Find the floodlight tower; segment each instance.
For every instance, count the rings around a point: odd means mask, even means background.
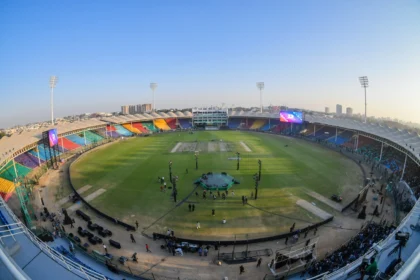
[[[152,111],[155,111],[155,89],[157,88],[158,84],[156,83],[150,83],[150,87],[152,90],[153,94],[153,98]]]
[[[54,121],[53,106],[53,95],[54,89],[58,81],[58,77],[56,76],[51,76],[50,79],[49,83],[51,90],[51,124],[54,125]]]
[[[364,121],[366,124],[367,120],[367,104],[366,89],[368,86],[368,80],[367,76],[361,76],[363,77],[359,77],[359,80],[361,85],[364,89],[365,99],[365,114]]]
[[[264,88],[264,82],[257,82],[256,85],[260,92],[260,110],[261,114],[263,112],[262,99],[262,91]]]

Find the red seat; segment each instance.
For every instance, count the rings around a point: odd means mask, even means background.
[[[81,146],[77,144],[64,137],[63,138],[59,138],[58,143],[58,145],[62,147],[67,150],[72,150],[80,147]]]

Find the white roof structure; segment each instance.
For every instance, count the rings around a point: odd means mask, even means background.
[[[306,114],[305,120],[312,123],[332,126],[367,134],[373,136],[379,140],[384,140],[397,145],[404,151],[410,153],[410,157],[420,163],[420,138],[418,134],[407,132],[409,131],[368,123],[363,123],[359,121],[347,119],[333,118],[326,116],[317,116]],[[146,113],[142,114],[126,115],[107,117],[100,119],[93,119],[61,124],[53,127],[58,129],[59,134],[67,133],[73,131],[97,126],[106,125],[106,123],[121,124],[139,121],[152,121],[152,119],[173,117],[184,118],[191,118],[193,114],[189,111],[177,111],[166,113],[154,112],[150,114]],[[42,132],[54,128],[51,126],[45,126],[40,129],[13,134],[11,137],[5,137],[0,140],[0,164],[15,151],[37,142],[41,139]],[[279,119],[278,113],[262,113],[240,110],[242,111],[232,111],[229,117],[241,117],[268,118]]]
[[[14,152],[27,146],[36,143],[41,140],[42,136],[42,132],[55,128],[56,128],[59,134],[67,133],[73,131],[98,126],[104,126],[107,124],[102,121],[98,119],[88,119],[90,120],[85,120],[66,123],[62,123],[54,126],[50,125],[46,125],[36,130],[24,131],[20,133],[15,133],[9,137],[3,137],[0,141],[0,163],[11,156]]]

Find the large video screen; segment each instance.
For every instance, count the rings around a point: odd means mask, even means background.
[[[303,123],[303,112],[291,111],[280,111],[280,120],[281,122],[294,123]]]
[[[50,148],[51,147],[53,147],[58,144],[58,140],[57,129],[52,129],[48,131],[49,141]]]

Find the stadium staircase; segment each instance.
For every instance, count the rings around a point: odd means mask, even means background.
[[[165,121],[170,128],[171,129],[177,129],[176,120],[175,118],[167,118],[169,119],[165,119]]]
[[[124,126],[119,125],[115,125],[116,132],[122,136],[128,137],[133,135],[133,133],[123,127]]]
[[[178,119],[180,127],[184,129],[187,129],[192,127],[191,121],[193,120],[189,119]]]
[[[86,139],[86,142],[85,142],[85,138],[80,136],[76,134],[72,134],[74,135],[69,135],[65,137],[72,142],[78,144],[76,145],[85,146],[85,144],[86,143],[86,145],[89,145],[90,143],[91,142]]]
[[[132,124],[134,128],[135,128],[142,133],[147,133],[151,132],[140,123],[134,123]]]
[[[260,129],[266,124],[267,120],[263,119],[257,119],[257,121],[256,119],[250,127],[250,129]]]
[[[75,149],[80,147],[81,146],[71,141],[65,137],[63,137],[58,139],[58,145],[62,148],[63,148],[68,151]]]
[[[89,142],[94,143],[96,143],[101,142],[104,138],[101,136],[91,131],[87,130],[86,132],[85,130],[85,136]]]
[[[155,119],[154,121],[154,125],[158,128],[162,130],[168,131],[166,130],[171,130],[171,129],[165,121],[164,119]]]
[[[134,124],[123,124],[123,127],[131,132],[135,134],[141,134],[142,132],[135,127]]]
[[[38,158],[32,155],[31,153],[27,152],[20,155],[15,158],[15,161],[22,165],[32,169],[37,167],[39,166],[39,162]],[[42,163],[44,161],[41,161],[41,165]]]
[[[159,130],[153,125],[155,124],[146,122],[141,124],[151,132],[156,132]]]

